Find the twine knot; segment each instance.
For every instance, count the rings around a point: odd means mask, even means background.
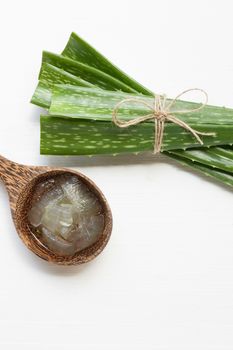
[[[208,101],[208,97],[207,93],[203,90],[198,88],[193,88],[191,89],[185,90],[177,96],[167,104],[167,99],[165,95],[155,95],[154,101],[152,106],[143,99],[135,98],[130,98],[124,99],[117,104],[113,110],[112,116],[112,120],[117,127],[124,128],[139,124],[146,121],[154,120],[155,129],[154,148],[154,154],[159,153],[161,150],[163,139],[164,130],[165,122],[168,121],[178,125],[192,134],[201,145],[203,145],[203,142],[199,136],[215,136],[215,133],[211,132],[211,133],[200,132],[190,127],[187,123],[180,119],[175,116],[175,114],[187,114],[187,113],[200,111],[202,109],[207,105]],[[199,91],[204,95],[205,99],[203,103],[199,107],[191,109],[176,110],[172,110],[172,108],[180,97],[191,91]],[[141,104],[147,107],[150,111],[150,113],[127,121],[118,118],[118,111],[123,104],[128,102],[133,102]]]

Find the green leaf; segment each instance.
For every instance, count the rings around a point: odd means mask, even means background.
[[[183,157],[181,158],[186,158],[192,161],[193,161],[207,165],[212,168],[217,168],[220,170],[226,171],[230,173],[233,173],[233,158],[228,158],[218,153],[215,149],[215,147],[207,149],[205,148],[186,150],[187,151],[180,150],[176,150],[171,152],[171,154],[175,155]]]
[[[47,63],[43,63],[40,72],[39,76],[40,80],[34,93],[31,100],[32,103],[48,109],[50,105],[51,101],[52,93],[52,89],[55,84],[67,84],[71,85],[80,86],[93,87],[94,85],[65,71]]]
[[[136,93],[136,91],[126,85],[115,78],[101,71],[87,65],[59,55],[44,51],[43,53],[42,62],[45,63],[49,63],[49,64],[62,69],[68,72],[97,86],[98,87],[109,90],[119,90]]]
[[[41,145],[42,153],[51,154],[88,154],[115,153],[125,151],[133,151],[153,149],[154,137],[153,129],[149,123],[128,129],[120,130],[108,122],[93,122],[82,120],[63,119],[54,117],[41,117]],[[151,92],[127,76],[93,48],[73,33],[63,53],[68,58],[44,52],[43,59],[44,63],[41,72],[41,80],[31,102],[48,108],[51,100],[51,91],[56,84],[83,85],[74,80],[80,78],[99,87],[109,90],[120,90],[134,94],[138,92],[147,95],[153,95]],[[213,169],[213,165],[225,169],[230,168],[230,162],[233,158],[233,149],[227,146],[223,147],[212,147],[208,150],[202,149],[194,154],[195,150],[173,151],[178,153],[168,155],[173,158],[208,174],[227,184],[232,178],[230,174]],[[224,128],[219,128],[218,140],[211,138],[216,143],[222,142],[224,137],[232,145],[231,129],[232,119],[232,110],[209,106],[196,115],[186,115],[186,122],[195,124],[195,128],[207,127],[209,132],[211,128],[207,123],[226,124]],[[107,107],[99,106],[97,113],[93,114],[93,106],[87,105],[87,100],[82,102],[79,95],[79,106],[74,106],[73,97],[68,94],[63,101],[58,97],[51,108],[53,114],[64,114],[70,117],[83,117],[90,118],[91,114],[95,118],[99,118],[105,119],[107,114],[110,121],[109,108],[113,107],[114,98],[110,106],[110,100]],[[175,130],[174,126],[166,125],[165,132],[169,137],[165,133],[166,139],[163,149],[169,149],[177,145],[177,149],[184,146],[187,140],[180,138],[181,144],[173,134]],[[119,111],[119,117],[126,119],[145,112],[141,106],[134,105]],[[44,69],[48,62],[51,69],[51,74],[43,75]],[[57,109],[60,102],[62,106],[62,112]],[[122,147],[124,137],[127,148]],[[97,147],[94,153],[93,144]],[[190,143],[190,135],[186,135]],[[193,105],[189,102],[189,108]],[[138,147],[134,144],[139,142]],[[203,165],[199,162],[210,165]]]
[[[148,95],[153,95],[153,93],[131,78],[114,65],[107,59],[101,54],[82,39],[76,34],[72,33],[66,46],[62,54],[62,55],[95,68],[103,72],[104,72],[122,82],[136,91],[143,94]]]
[[[89,155],[96,154],[109,154],[139,152],[153,150],[154,142],[154,126],[150,123],[143,123],[127,128],[122,129],[116,126],[112,123],[108,121],[97,121],[85,119],[59,118],[57,117],[41,116],[41,154]],[[165,129],[162,150],[171,150],[179,148],[183,148],[199,146],[196,140],[191,134],[180,127],[172,123],[167,123]],[[233,129],[233,125],[222,125],[200,124],[194,126],[203,132],[217,132],[215,137],[208,136],[202,137],[205,145],[228,143],[232,137]]]
[[[134,101],[122,104],[118,112],[118,117],[123,120],[127,120],[151,113],[151,110],[142,103],[146,102],[153,109],[154,98],[140,95],[135,96],[131,94],[115,91],[109,91],[92,88],[81,87],[66,85],[57,85],[53,87],[53,95],[51,105],[49,111],[50,115],[54,115],[59,116],[75,118],[85,118],[97,120],[112,120],[112,114],[115,107],[118,103],[125,99],[134,99]],[[180,119],[189,124],[221,124],[219,125],[233,124],[233,109],[222,107],[206,106],[201,110],[197,112],[192,112],[192,109],[199,107],[201,104],[177,100],[171,110]],[[176,112],[180,110],[190,110],[190,112],[184,114]],[[168,98],[167,103],[171,102]]]
[[[174,154],[168,153],[167,155],[171,158],[172,158],[181,164],[189,167],[196,171],[200,172],[206,176],[211,177],[224,184],[233,188],[233,178],[232,173],[230,173],[209,167],[200,163],[191,161],[188,159],[179,156]]]
[[[212,147],[209,149],[209,153],[213,154],[218,155],[229,160],[233,160],[233,150],[231,146],[229,145],[225,146],[219,147]]]
[[[47,83],[49,87],[53,87],[56,84],[67,84],[79,86],[90,87],[94,87],[94,85],[79,77],[77,77],[57,67],[51,65],[47,63],[43,63],[39,74],[39,80]]]

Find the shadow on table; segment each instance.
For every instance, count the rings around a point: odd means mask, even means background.
[[[164,161],[167,157],[159,155],[154,155],[148,152],[146,153],[142,153],[137,155],[133,154],[121,154],[116,156],[108,155],[86,156],[42,156],[43,163],[50,166],[73,167],[82,167],[115,166],[129,165],[146,164],[150,164],[159,162]]]
[[[137,155],[133,154],[123,154],[115,156],[107,155],[101,155],[89,157],[90,156],[43,156],[43,163],[48,166],[63,167],[82,168],[89,167],[122,166],[141,165],[164,164],[168,164],[175,167],[177,171],[187,171],[203,180],[216,185],[227,191],[232,191],[231,187],[228,186],[214,179],[215,178],[208,177],[200,172],[183,165],[163,154],[155,155],[150,152],[142,153]]]

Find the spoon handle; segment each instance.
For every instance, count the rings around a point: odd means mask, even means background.
[[[13,217],[14,217],[16,203],[19,196],[20,192],[25,186],[35,175],[38,171],[36,173],[36,167],[30,167],[19,164],[11,161],[7,159],[0,155],[0,178],[5,185],[8,193]]]
[[[0,177],[1,179],[4,183],[7,188],[8,192],[11,192],[11,196],[14,193],[18,193],[19,191],[28,181],[34,174],[35,173],[32,168],[13,162],[7,159],[0,155]]]

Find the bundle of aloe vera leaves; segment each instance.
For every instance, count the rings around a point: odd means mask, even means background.
[[[42,62],[38,83],[31,102],[46,109],[48,114],[41,115],[41,154],[54,155],[86,155],[131,153],[136,153],[153,150],[155,138],[153,120],[125,128],[120,128],[112,123],[112,114],[116,104],[125,99],[136,97],[137,101],[132,101],[122,104],[118,112],[118,118],[122,120],[130,120],[148,113],[148,108],[141,101],[153,105],[154,93],[144,87],[121,71],[87,43],[74,33],[72,33],[66,46],[61,55],[54,54],[49,52],[43,52]],[[223,183],[233,187],[233,109],[208,105],[198,112],[191,111],[201,104],[178,100],[174,107],[177,111],[187,109],[191,112],[184,114],[175,113],[177,117],[194,129],[203,132],[214,133],[214,136],[202,136],[203,146],[200,145],[190,132],[173,123],[166,122],[162,146],[162,153],[174,159],[179,162],[216,179]]]

